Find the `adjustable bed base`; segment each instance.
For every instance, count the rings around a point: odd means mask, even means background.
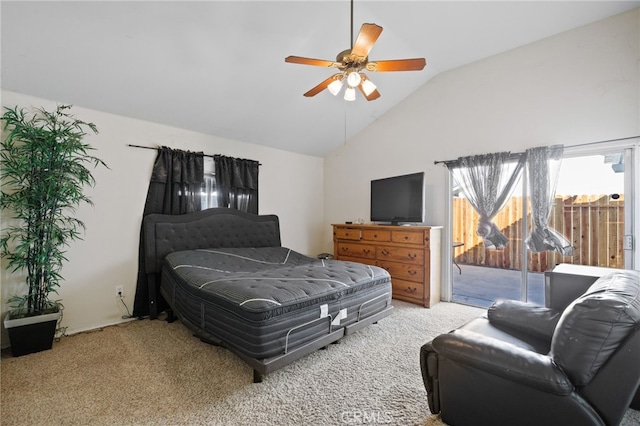
[[[176,316],[203,341],[228,348],[254,369],[254,382],[260,382],[263,376],[392,314],[390,275],[382,268],[358,263],[311,258],[281,246],[278,217],[273,215],[258,216],[231,209],[217,208],[180,216],[150,215],[144,218],[145,262],[151,294],[160,293]]]

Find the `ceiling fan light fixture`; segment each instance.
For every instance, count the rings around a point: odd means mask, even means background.
[[[327,87],[329,91],[332,95],[337,96],[341,89],[343,85],[343,83],[342,79],[336,79],[327,86]]]
[[[371,80],[365,79],[362,82],[362,89],[366,97],[367,96],[368,96],[372,93],[378,88],[376,86]]]
[[[388,60],[369,62],[369,53],[384,28],[374,23],[363,23],[354,42],[353,21],[353,0],[351,0],[351,39],[350,48],[339,53],[334,61],[295,56],[289,56],[285,58],[285,62],[290,63],[308,65],[338,69],[339,72],[327,78],[317,85],[302,95],[306,97],[313,97],[327,88],[335,97],[341,91],[345,81],[347,82],[344,99],[348,101],[355,101],[355,88],[359,89],[367,101],[372,101],[379,98],[380,94],[375,86],[361,70],[373,72],[414,71],[422,70],[426,65],[426,60],[422,58]]]
[[[359,86],[360,83],[362,79],[360,75],[356,70],[352,69],[347,71],[347,82],[349,86],[353,88]]]
[[[356,97],[355,89],[353,87],[349,87],[345,90],[344,99],[346,101],[355,101]]]

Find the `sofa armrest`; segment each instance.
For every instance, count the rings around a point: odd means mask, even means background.
[[[529,303],[513,300],[498,300],[487,310],[487,317],[491,323],[511,328],[546,340],[550,342],[557,324],[561,316],[562,312],[549,308],[544,307]]]
[[[440,402],[439,398],[440,394],[438,372],[438,365],[437,354],[433,348],[431,342],[429,342],[422,346],[420,350],[420,364],[423,381],[427,394],[428,405],[431,413],[436,414],[440,412]]]
[[[574,386],[563,372],[558,368],[550,357],[523,348],[464,329],[458,329],[449,333],[438,336],[432,342],[433,349],[440,355],[455,361],[500,377],[532,388],[557,395],[568,395],[574,390]]]

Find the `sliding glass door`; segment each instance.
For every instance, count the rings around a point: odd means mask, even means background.
[[[533,263],[540,263],[543,270],[559,262],[615,268],[623,268],[630,265],[631,259],[625,260],[624,235],[631,235],[631,221],[626,220],[626,209],[632,205],[631,191],[626,190],[625,167],[625,150],[604,153],[564,157],[558,183],[555,209],[556,213],[552,218],[552,226],[560,231],[571,241],[574,251],[573,256],[568,258],[552,253],[532,257]]]
[[[496,298],[520,299],[523,286],[521,270],[522,266],[522,242],[525,237],[522,225],[525,218],[521,185],[521,181],[513,194],[507,201],[504,207],[494,218],[494,222],[500,231],[508,240],[504,248],[492,249],[486,247],[483,240],[475,231],[479,217],[461,191],[455,191],[452,201],[453,261],[452,282],[453,280],[452,301],[477,306],[489,306]],[[537,301],[535,294],[530,296]]]
[[[609,148],[605,146],[588,146],[587,149],[572,148],[565,150],[556,189],[556,193],[548,225],[567,238],[573,248],[573,254],[569,256],[550,251],[535,253],[528,250],[524,241],[529,233],[531,220],[526,172],[509,200],[494,221],[500,230],[509,240],[505,247],[500,249],[487,249],[476,234],[477,216],[465,198],[454,178],[450,179],[452,190],[451,210],[452,248],[451,281],[450,298],[455,302],[486,307],[499,298],[522,300],[540,304],[544,303],[543,274],[559,263],[567,263],[615,268],[632,268],[634,256],[632,238],[635,218],[632,213],[634,204],[632,187],[634,179],[633,160],[635,147]]]

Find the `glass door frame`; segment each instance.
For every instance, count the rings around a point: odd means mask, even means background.
[[[592,155],[602,155],[613,152],[623,152],[625,163],[624,191],[625,201],[624,235],[626,240],[624,254],[624,264],[626,269],[640,269],[640,251],[637,247],[640,236],[640,196],[634,196],[640,188],[640,138],[630,140],[584,144],[564,147],[563,158],[577,157]],[[446,176],[447,194],[447,200],[445,204],[445,232],[443,232],[443,258],[441,296],[441,301],[452,302],[453,286],[453,182],[451,171],[447,170]],[[522,263],[521,300],[526,302],[527,288],[527,250],[523,237],[522,244]],[[527,212],[528,180],[527,168],[523,168],[521,180],[523,199],[523,211]],[[526,213],[522,221],[522,234],[527,236],[528,228],[528,221]]]
[[[603,155],[611,153],[622,153],[624,157],[624,195],[625,199],[624,210],[624,237],[626,241],[624,251],[624,269],[636,269],[640,267],[640,252],[637,248],[637,243],[640,237],[640,197],[636,196],[637,192],[640,188],[640,152],[640,141],[633,142],[625,141],[588,144],[565,147],[563,158],[569,158],[593,155]]]

